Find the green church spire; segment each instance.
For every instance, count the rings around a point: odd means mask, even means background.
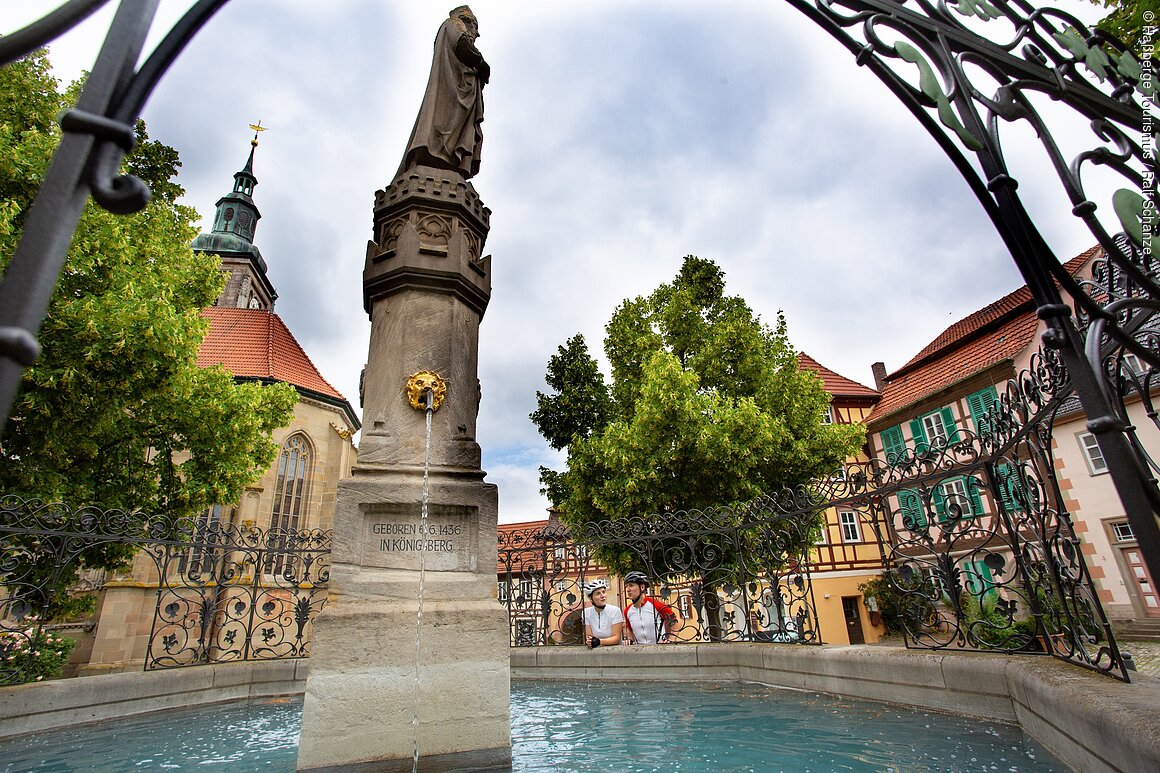
[[[259,123],[249,125],[254,132],[249,154],[243,168],[234,174],[233,190],[218,200],[211,233],[201,233],[191,245],[195,251],[219,255],[222,260],[222,268],[230,277],[216,305],[260,309],[272,309],[277,294],[267,276],[267,266],[258,248],[253,242],[256,226],[261,215],[252,197],[253,191],[258,182],[253,170],[254,157],[258,142],[258,133],[267,129]]]

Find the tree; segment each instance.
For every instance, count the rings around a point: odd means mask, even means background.
[[[1155,14],[1160,8],[1160,0],[1090,0],[1095,4],[1111,9],[1110,13],[1097,23],[1098,29],[1115,36],[1140,56],[1150,58],[1154,55],[1152,50],[1144,51],[1145,27],[1152,27],[1153,31],[1147,37],[1149,43],[1155,43]],[[1146,22],[1144,15],[1147,11],[1151,16],[1151,20]]]
[[[197,212],[178,203],[183,191],[173,179],[180,164],[176,151],[148,138],[143,122],[138,124],[139,146],[126,158],[126,170],[148,182],[155,195],[145,210],[130,217],[108,214],[90,201],[79,224],[41,332],[43,354],[26,373],[0,448],[0,492],[71,504],[188,515],[213,504],[232,501],[272,463],[276,451],[269,434],[289,421],[296,395],[290,384],[239,383],[222,368],[197,368],[198,347],[209,325],[199,312],[215,300],[224,280],[217,257],[192,252]],[[48,55],[42,51],[0,69],[0,269],[5,267],[20,237],[21,225],[60,137],[54,116],[69,102],[51,76]],[[126,557],[123,548],[87,552],[85,565],[110,568]]]
[[[538,395],[539,407],[531,419],[554,447],[568,449],[568,469],[562,473],[542,469],[541,480],[565,522],[572,525],[741,503],[833,471],[864,442],[864,429],[858,425],[823,424],[821,418],[830,400],[816,375],[800,369],[781,314],[774,329],[764,324],[740,297],[725,295],[724,273],[711,261],[688,256],[673,283],[662,285],[649,296],[624,301],[606,327],[605,352],[611,366],[612,382],[606,388],[580,336],[573,337],[548,364],[547,383],[557,391],[553,396]],[[634,557],[623,551],[606,551],[600,556],[616,572],[633,567]]]

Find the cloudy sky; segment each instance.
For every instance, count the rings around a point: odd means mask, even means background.
[[[789,5],[771,0],[598,0],[569,4],[511,0],[473,0],[482,35],[477,45],[490,63],[482,169],[473,184],[494,215],[485,252],[493,254],[493,297],[481,327],[479,436],[489,480],[499,485],[502,521],[540,518],[547,503],[538,493],[537,466],[562,464],[529,422],[548,359],[571,334],[583,333],[595,353],[601,349],[604,325],[619,302],[672,279],[687,253],[715,260],[726,273],[729,292],[742,295],[769,322],[783,309],[794,345],[847,377],[872,385],[871,363],[897,369],[949,324],[1023,283],[979,204],[934,142],[891,94],[841,46]],[[263,215],[256,237],[279,295],[276,307],[325,377],[358,407],[358,376],[366,357],[369,324],[361,304],[361,270],[371,229],[374,192],[388,184],[399,162],[426,83],[434,34],[455,0],[233,0],[202,31],[156,90],[144,113],[151,136],[179,149],[184,164],[179,181],[206,224],[249,151],[250,122],[268,126],[256,155],[256,201]],[[1058,256],[1068,258],[1092,245],[1048,171],[1029,165],[1020,189]],[[91,63],[111,15],[103,12],[51,47],[59,77],[70,79]],[[60,3],[43,0],[0,3],[0,32],[9,32]],[[192,0],[162,0],[156,30],[167,30]],[[1008,158],[1033,165],[1041,152],[1013,134]]]

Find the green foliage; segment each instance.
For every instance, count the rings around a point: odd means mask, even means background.
[[[27,372],[0,447],[0,491],[72,505],[189,514],[218,502],[231,501],[271,464],[276,451],[268,435],[289,421],[296,395],[292,386],[237,383],[225,370],[197,368],[198,349],[209,324],[199,313],[216,299],[224,280],[217,258],[192,252],[197,212],[176,202],[184,191],[173,180],[180,163],[175,150],[148,138],[143,124],[138,124],[140,143],[125,161],[126,170],[145,179],[155,193],[147,209],[130,217],[112,215],[89,202],[78,226],[40,335],[44,354]],[[60,136],[53,118],[69,101],[50,76],[47,55],[41,51],[0,70],[0,268],[5,268],[18,242],[22,224]],[[114,568],[128,558],[124,548],[107,547],[86,552],[80,566]]]
[[[546,378],[548,386],[555,390],[555,394],[547,395],[537,391],[537,409],[531,415],[532,420],[553,448],[561,450],[567,447],[574,437],[586,438],[596,429],[606,425],[611,407],[606,384],[595,360],[589,355],[583,335],[577,334],[557,349],[558,353],[550,358]]]
[[[711,261],[688,256],[674,281],[645,296],[623,301],[606,327],[605,351],[613,376],[607,388],[581,338],[573,337],[549,365],[548,380],[557,395],[542,398],[532,420],[553,446],[565,441],[569,467],[563,474],[544,469],[541,482],[569,524],[735,504],[830,472],[865,441],[863,427],[820,423],[829,399],[815,374],[801,371],[780,315],[775,329],[766,326],[740,297],[725,295],[724,273]],[[630,557],[603,556],[613,570],[625,568]]]
[[[918,596],[904,594],[885,573],[857,586],[867,599],[875,599],[884,625],[888,633],[898,635],[903,633],[905,628],[904,621],[908,619],[913,622],[925,619],[928,603]]]
[[[1141,56],[1152,53],[1143,51],[1145,42],[1155,43],[1156,14],[1160,9],[1160,0],[1091,0],[1095,4],[1112,10],[1096,25],[1099,29],[1116,37]],[[1150,26],[1153,31],[1145,41],[1145,32]],[[1150,14],[1149,18],[1145,20],[1145,14]]]
[[[23,621],[28,627],[22,630],[0,631],[0,684],[7,684],[42,681],[60,676],[75,645],[75,641],[51,631],[36,627],[34,617]],[[13,676],[20,676],[19,681],[13,681]]]

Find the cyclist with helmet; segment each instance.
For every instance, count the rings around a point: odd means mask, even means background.
[[[642,571],[632,571],[625,575],[624,580],[625,591],[631,603],[624,609],[624,616],[627,624],[629,644],[646,644],[667,643],[677,619],[676,614],[670,606],[647,595],[649,581]]]
[[[589,648],[620,644],[623,636],[624,618],[619,607],[607,605],[608,582],[602,578],[585,583],[583,591],[593,604],[584,609],[585,643]]]

